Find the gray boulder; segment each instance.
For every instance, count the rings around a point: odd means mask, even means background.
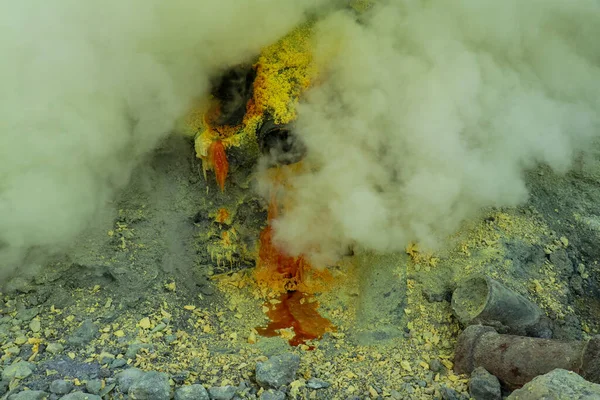
[[[541,399],[548,400],[560,400],[564,399],[575,400],[587,400],[600,399],[600,385],[587,381],[579,375],[573,372],[562,369],[556,369],[546,374],[535,378],[520,389],[516,390],[507,397],[507,400],[537,400]]]

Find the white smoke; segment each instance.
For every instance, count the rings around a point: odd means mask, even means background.
[[[22,0],[5,3],[0,14],[0,86],[2,90],[0,97],[0,279],[13,272],[31,250],[60,250],[82,231],[118,188],[126,184],[133,166],[163,138],[169,133],[176,119],[184,113],[193,98],[207,94],[209,78],[217,69],[243,62],[283,35],[304,19],[304,11],[327,0],[126,0]]]
[[[522,172],[543,162],[558,172],[567,172],[576,153],[587,148],[600,135],[600,31],[600,3],[596,0],[456,0],[450,1],[384,0],[358,21],[351,12],[338,12],[318,24],[315,39],[316,58],[321,74],[318,85],[309,91],[299,109],[298,131],[308,147],[307,171],[292,178],[294,205],[275,224],[276,240],[294,254],[307,253],[318,263],[335,260],[352,242],[381,252],[402,250],[411,239],[433,248],[484,206],[515,206],[528,197]]]

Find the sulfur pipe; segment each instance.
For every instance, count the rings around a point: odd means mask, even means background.
[[[502,333],[550,338],[552,334],[550,322],[538,306],[519,294],[507,288],[497,281],[484,275],[477,275],[460,283],[452,295],[452,307],[455,314],[463,326],[480,324],[493,327]]]
[[[457,373],[469,374],[477,367],[482,367],[495,376],[511,389],[519,388],[537,376],[547,373],[557,368],[573,371],[591,382],[600,383],[600,335],[587,341],[565,341],[501,334],[492,328],[480,325],[471,325],[464,330],[459,337],[456,349],[454,369]]]

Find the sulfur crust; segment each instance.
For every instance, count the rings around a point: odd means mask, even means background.
[[[264,115],[268,113],[273,117],[276,123],[284,124],[293,121],[296,117],[295,106],[302,91],[308,88],[314,73],[310,43],[312,31],[312,24],[307,23],[299,27],[276,43],[264,49],[257,63],[257,77],[255,83],[255,106],[258,113]]]
[[[256,130],[262,123],[266,115],[272,116],[276,123],[289,123],[296,118],[295,106],[301,93],[309,86],[314,71],[310,46],[310,40],[312,32],[312,23],[305,23],[295,29],[277,42],[263,49],[255,65],[257,76],[254,85],[254,97],[247,106],[247,112],[242,124],[235,127],[221,127],[217,130],[206,122],[206,115],[210,107],[206,105],[210,100],[201,101],[194,105],[185,118],[183,133],[195,137],[196,156],[204,161],[207,159],[208,148],[214,140],[221,139],[226,148],[233,146],[242,146],[250,140],[256,140]]]
[[[198,100],[183,119],[180,131],[187,136],[193,137],[196,156],[202,160],[205,179],[207,178],[207,171],[214,169],[210,162],[209,149],[214,141],[221,140],[225,148],[240,147],[246,152],[257,152],[256,132],[267,116],[273,117],[276,123],[289,123],[296,118],[295,106],[301,94],[310,84],[314,71],[310,43],[312,31],[312,23],[306,23],[299,26],[276,42],[263,49],[254,66],[256,73],[253,99],[248,102],[245,117],[239,126],[212,127],[210,123],[216,104],[215,99],[211,97]],[[233,254],[240,252],[246,253],[250,250],[238,243],[236,231],[220,232],[222,239],[211,242],[207,247],[211,257],[219,267],[233,264]]]

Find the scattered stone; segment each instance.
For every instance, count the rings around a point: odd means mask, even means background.
[[[285,400],[286,396],[286,394],[280,391],[276,391],[272,389],[269,390],[264,392],[260,395],[260,400]]]
[[[181,385],[189,378],[190,374],[190,372],[188,371],[184,371],[177,373],[172,376],[173,381],[177,384]]]
[[[264,362],[258,362],[256,366],[256,380],[259,385],[264,388],[272,388],[277,389],[294,381],[300,362],[300,356],[290,353],[280,355],[271,357],[271,358]]]
[[[70,345],[80,347],[85,345],[92,341],[99,332],[98,326],[88,319],[84,321],[81,325],[67,340]]]
[[[111,363],[110,367],[114,369],[123,367],[123,366],[127,365],[127,361],[125,359],[121,358],[120,359],[116,359]]]
[[[27,344],[20,347],[19,357],[24,360],[26,360],[30,358],[33,354],[33,346],[29,344]]]
[[[128,392],[132,384],[142,378],[145,373],[141,370],[137,368],[131,368],[123,371],[116,375],[118,385],[121,392],[126,393]]]
[[[130,345],[129,346],[125,354],[125,359],[135,359],[136,356],[138,352],[142,349],[147,349],[151,351],[152,351],[154,347],[153,346],[152,344],[142,343],[134,343]]]
[[[99,360],[100,364],[108,364],[115,360],[115,356],[114,355],[107,352],[101,352],[101,353],[98,357],[98,362]]]
[[[56,343],[49,343],[46,348],[46,351],[52,354],[57,354],[61,353],[64,349],[64,347],[62,344]]]
[[[88,375],[88,376],[85,380],[97,378],[102,379],[108,378],[108,377],[112,376],[112,372],[109,369],[100,367],[98,370],[98,371],[97,375],[92,375],[94,376]]]
[[[460,394],[455,390],[451,388],[444,385],[443,384],[440,388],[440,393],[443,400],[468,400],[468,397],[466,397]]]
[[[570,280],[570,285],[572,290],[578,295],[584,295],[583,280],[580,275],[573,275]]]
[[[15,318],[20,321],[25,322],[32,320],[33,318],[39,314],[39,308],[35,307],[30,309],[25,309],[18,312]]]
[[[27,390],[16,394],[9,396],[9,400],[46,400],[48,397],[48,393],[44,392],[45,391],[33,390]]]
[[[66,396],[61,397],[60,400],[103,400],[100,396],[88,393],[80,392],[82,391],[78,391],[66,395]]]
[[[404,398],[402,394],[399,392],[395,390],[391,390],[390,395],[393,399],[398,400],[400,400]]]
[[[17,356],[20,352],[20,351],[19,347],[15,346],[11,346],[4,351],[6,353],[4,354],[10,357],[15,356]]]
[[[151,330],[151,333],[155,333],[160,332],[166,329],[167,328],[167,324],[163,322],[162,322],[158,324]]]
[[[89,380],[86,384],[86,390],[90,393],[97,395],[99,395],[102,389],[103,384],[102,380],[98,379],[91,379],[93,380]]]
[[[469,382],[469,394],[476,400],[501,400],[501,387],[498,378],[491,374],[485,369],[481,367],[477,367],[471,374]]]
[[[74,385],[70,382],[62,379],[58,379],[51,382],[49,390],[53,393],[62,395],[67,394],[72,390]]]
[[[600,398],[600,385],[587,381],[579,375],[573,372],[562,369],[556,369],[546,374],[536,377],[530,382],[526,384],[520,389],[516,390],[506,398],[509,400],[535,400],[539,399],[552,400],[566,399],[573,400],[586,400],[596,398]]]
[[[437,373],[441,372],[444,368],[442,364],[439,359],[432,359],[429,363],[429,368],[432,372]]]
[[[100,392],[98,395],[101,397],[103,397],[107,394],[111,392],[116,386],[115,382],[110,384],[107,384]]]
[[[165,339],[168,344],[170,344],[177,340],[177,339],[176,335],[172,334],[165,336]]]
[[[560,340],[583,340],[583,332],[581,328],[581,322],[576,315],[571,314],[565,316],[562,321],[557,319],[554,329],[554,333],[553,338]]]
[[[138,379],[133,382],[129,388],[128,393],[130,397],[139,400],[170,400],[170,388],[169,379],[166,374],[153,371],[145,373]]]
[[[563,275],[570,276],[574,273],[574,268],[572,263],[568,257],[566,250],[562,249],[558,249],[549,255],[550,262],[554,265],[557,272]]]
[[[0,338],[5,338],[8,336],[9,332],[9,325],[0,323]]]
[[[13,364],[5,368],[2,374],[2,381],[10,381],[16,378],[19,379],[23,379],[31,375],[33,371],[34,367],[33,365],[29,363],[24,361],[13,363]]]
[[[310,378],[306,383],[306,386],[311,389],[322,389],[330,387],[331,385],[330,383],[319,379],[314,378]]]
[[[35,333],[40,332],[41,328],[41,323],[39,319],[34,319],[30,322],[29,326],[30,330]]]
[[[14,343],[20,346],[21,345],[25,344],[27,341],[27,337],[24,335],[20,335],[15,338]]]
[[[208,393],[206,389],[202,385],[198,384],[193,384],[195,385],[191,385],[180,387],[175,393],[174,400],[209,400],[210,398]]]
[[[229,400],[233,399],[237,391],[236,387],[229,385],[221,387],[213,387],[208,390],[211,399],[216,400]]]
[[[412,385],[413,384],[407,383],[403,383],[402,385],[402,389],[404,393],[413,394],[415,390]]]
[[[138,326],[142,328],[143,329],[150,329],[151,327],[151,322],[149,318],[148,317],[144,317],[138,322]]]

